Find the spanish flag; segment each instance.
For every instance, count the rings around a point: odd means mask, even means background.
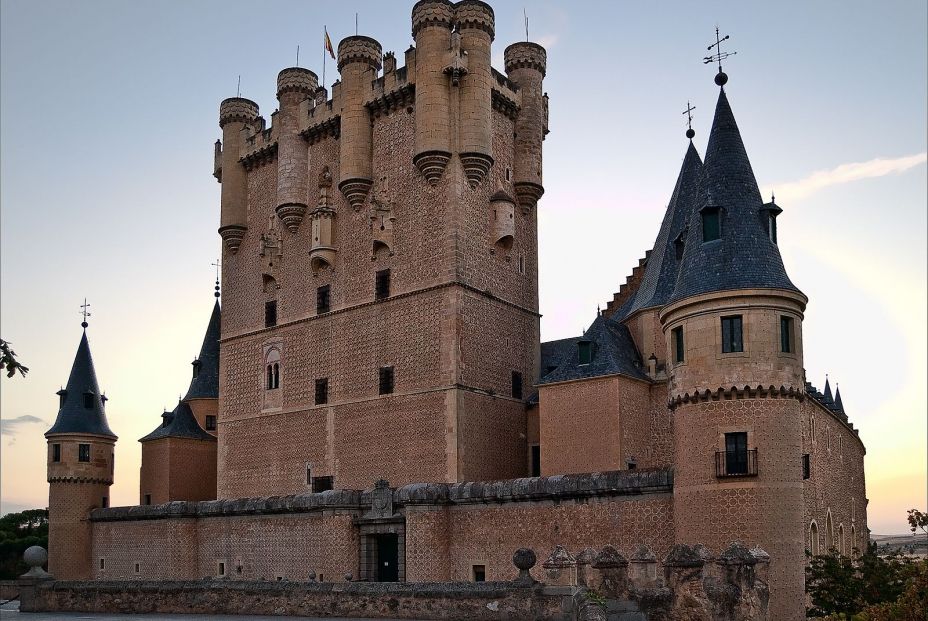
[[[334,60],[336,58],[331,40],[327,32],[327,30],[324,26],[324,46],[325,50],[329,53]]]

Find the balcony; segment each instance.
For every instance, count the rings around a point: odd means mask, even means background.
[[[757,449],[735,452],[717,451],[715,456],[716,476],[721,478],[734,477],[749,477],[758,475],[757,462]]]

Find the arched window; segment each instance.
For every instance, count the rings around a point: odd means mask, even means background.
[[[280,351],[274,346],[267,354],[265,362],[265,372],[266,378],[265,385],[267,390],[271,390],[279,388],[280,384]]]
[[[810,439],[812,444],[814,445],[815,443],[815,420],[813,415],[810,419]]]
[[[851,525],[851,542],[850,540],[851,545],[851,554],[856,557],[859,552],[859,548],[857,544],[856,529],[855,525]]]
[[[838,531],[838,538],[837,547],[840,554],[844,555],[846,552],[844,537],[844,529],[843,524],[839,524]]]
[[[830,553],[835,546],[833,522],[830,510],[829,508],[826,519],[825,546],[826,553]]]
[[[813,520],[811,523],[809,531],[809,550],[813,556],[818,556],[820,553],[818,528],[816,522]]]

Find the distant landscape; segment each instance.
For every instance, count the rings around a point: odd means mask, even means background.
[[[907,555],[928,558],[928,538],[923,534],[903,534],[901,535],[871,535],[871,540],[877,544],[877,550],[879,554],[888,554],[897,551],[901,552]]]

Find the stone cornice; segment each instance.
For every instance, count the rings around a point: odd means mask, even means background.
[[[497,110],[502,113],[508,118],[512,120],[516,119],[519,109],[518,104],[503,93],[503,92],[496,89],[491,89],[492,105],[493,109]]]
[[[368,102],[365,105],[374,119],[388,114],[397,109],[407,106],[413,105],[415,98],[415,88],[414,84],[405,84],[389,92],[379,96]]]
[[[84,476],[53,476],[46,479],[50,483],[79,483],[102,484],[111,485],[113,482],[113,478]]]
[[[239,162],[248,170],[270,163],[276,160],[278,145],[276,141],[272,143],[264,145],[240,158]]]
[[[672,410],[681,404],[714,401],[742,399],[769,399],[788,398],[803,401],[806,397],[806,391],[792,387],[787,388],[783,386],[778,387],[757,385],[759,386],[727,387],[720,387],[713,390],[697,390],[692,393],[688,392],[674,396],[668,401],[668,407]]]
[[[690,316],[708,312],[713,313],[722,308],[753,307],[760,307],[764,306],[777,307],[791,306],[796,307],[801,318],[809,298],[800,292],[783,289],[736,289],[732,290],[717,291],[682,299],[662,307],[659,313],[660,322],[665,326],[671,319],[675,320],[682,316]]]
[[[309,127],[299,134],[310,144],[316,143],[329,136],[333,136],[337,139],[340,135],[340,115],[336,115]]]

